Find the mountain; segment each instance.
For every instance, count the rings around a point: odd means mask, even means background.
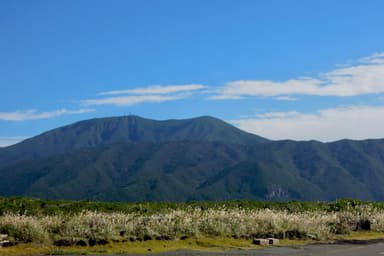
[[[384,200],[384,140],[370,140],[358,141],[344,140],[331,143],[323,143],[315,141],[272,141],[242,131],[220,120],[210,117],[205,117],[183,120],[154,121],[133,116],[89,120],[53,130],[18,144],[0,150],[0,195],[24,195],[55,199],[84,199],[114,201],[178,201],[201,200],[251,199],[262,200],[332,200],[342,197],[357,198],[367,200]]]
[[[94,119],[78,122],[73,124],[49,131],[40,135],[26,140],[18,144],[8,147],[0,149],[0,166],[4,166],[12,163],[16,163],[25,160],[31,160],[56,155],[83,148],[125,142],[151,142],[158,143],[172,141],[218,141],[243,144],[251,144],[268,141],[267,139],[243,131],[225,122],[215,118],[207,116],[182,120],[174,120],[156,121],[131,115],[127,116]]]
[[[243,146],[229,146],[225,143],[215,142],[166,142],[162,143],[122,143],[107,145],[95,148],[89,148],[45,159],[24,162],[2,169],[2,178],[0,182],[0,195],[22,194],[43,197],[60,198],[64,195],[70,199],[79,199],[86,198],[104,200],[149,201],[158,200],[183,200],[190,195],[194,188],[210,177],[212,173],[217,173],[226,166],[232,165],[241,159],[245,159],[242,150]]]

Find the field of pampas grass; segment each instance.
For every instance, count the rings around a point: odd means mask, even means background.
[[[273,237],[283,239],[304,239],[327,240],[338,234],[347,234],[354,231],[367,230],[378,232],[384,232],[384,210],[370,204],[348,205],[341,210],[319,210],[295,211],[283,209],[255,209],[240,207],[226,207],[224,202],[220,207],[205,207],[189,206],[178,209],[163,209],[162,211],[145,214],[138,212],[125,213],[119,212],[106,212],[85,210],[76,213],[62,214],[41,214],[33,215],[11,212],[0,215],[0,233],[7,234],[10,238],[20,242],[29,242],[57,244],[61,242],[65,245],[79,244],[83,245],[124,241],[171,240],[205,237],[222,237],[248,239],[266,237]]]

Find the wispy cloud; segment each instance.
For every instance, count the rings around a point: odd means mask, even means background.
[[[353,139],[384,138],[384,119],[378,117],[384,116],[384,107],[364,106],[352,106],[350,107],[345,107],[325,109],[319,111],[315,113],[302,113],[294,111],[286,112],[274,112],[261,114],[251,118],[246,118],[230,121],[242,129],[272,139],[282,139],[309,140],[313,139],[323,141],[332,141],[346,138]]]
[[[347,96],[354,96],[368,94],[377,94],[384,93],[384,53],[377,53],[361,59],[354,65],[347,67],[339,67],[332,71],[326,73],[320,74],[316,77],[302,77],[291,79],[284,81],[258,80],[246,80],[232,81],[217,89],[215,93],[208,98],[213,100],[226,99],[239,99],[254,96],[263,96],[270,97],[296,95],[338,96],[344,97]]]
[[[361,63],[376,64],[384,64],[384,52],[378,52],[380,53],[375,53],[367,57],[362,58],[359,60]]]
[[[79,114],[86,113],[94,111],[93,109],[88,109],[70,110],[63,108],[65,109],[54,110],[56,111],[41,112],[37,110],[34,109],[30,110],[26,110],[10,112],[0,112],[0,120],[9,121],[22,121],[40,119],[47,119],[56,117],[64,115]]]
[[[23,140],[27,139],[29,137],[21,136],[12,136],[8,137],[0,136],[0,147],[4,147],[12,145],[22,141]]]
[[[174,85],[160,86],[160,85],[145,87],[136,88],[124,90],[119,90],[104,92],[98,94],[106,97],[95,99],[91,99],[83,100],[82,104],[87,106],[104,105],[127,106],[148,102],[149,103],[157,103],[161,102],[178,100],[190,97],[195,93],[205,88],[205,85],[193,84],[188,84],[184,85]]]
[[[289,96],[279,96],[274,98],[275,100],[284,101],[296,101],[297,99],[293,97]]]
[[[126,106],[133,105],[146,102],[158,103],[160,102],[176,100],[188,97],[188,95],[184,94],[182,95],[174,95],[170,96],[162,95],[142,95],[128,96],[110,97],[99,99],[94,99],[86,100],[82,101],[83,104],[88,106],[105,105]]]
[[[145,95],[149,95],[166,94],[184,92],[188,92],[198,90],[205,88],[205,86],[198,84],[188,84],[184,85],[171,85],[165,86],[157,85],[146,87],[137,88],[124,90],[119,90],[104,92],[100,93],[100,95],[117,95],[124,94]]]
[[[209,96],[208,99],[213,100],[237,100],[245,98],[242,96],[229,93],[224,93],[222,94],[217,94]]]

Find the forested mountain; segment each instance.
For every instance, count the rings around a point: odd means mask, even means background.
[[[124,116],[89,120],[80,122],[50,131],[15,145],[0,150],[0,195],[24,195],[56,199],[85,199],[115,201],[176,201],[242,199],[281,200],[331,200],[342,197],[350,197],[371,200],[384,200],[384,140],[370,140],[358,141],[344,140],[331,143],[322,143],[314,141],[271,141],[261,137],[244,132],[216,118],[204,117],[182,120],[155,121],[134,116]]]

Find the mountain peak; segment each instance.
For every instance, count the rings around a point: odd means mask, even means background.
[[[29,160],[56,154],[65,153],[69,151],[84,148],[115,143],[128,143],[137,142],[158,143],[172,141],[214,141],[238,144],[250,144],[263,142],[267,141],[267,139],[251,134],[245,132],[219,119],[208,116],[178,120],[174,119],[166,120],[153,120],[134,115],[125,116],[98,118],[76,122],[76,123],[51,130],[40,135],[26,140],[20,143],[3,149],[0,153],[0,166],[20,159]]]

